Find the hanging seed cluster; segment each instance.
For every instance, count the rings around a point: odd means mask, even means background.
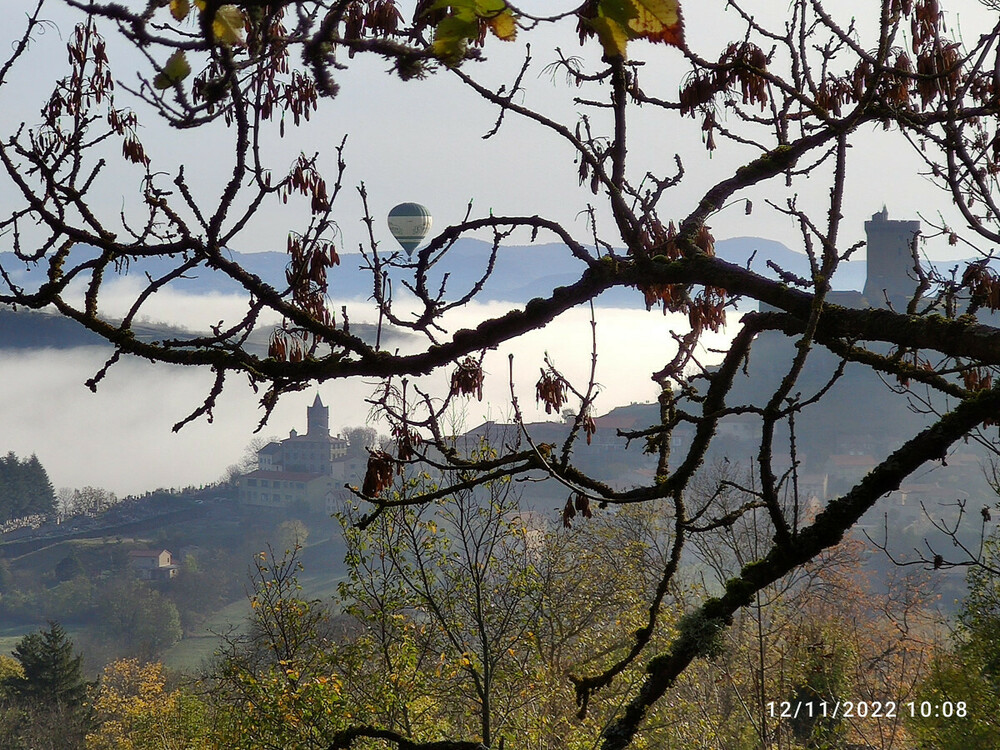
[[[1000,278],[984,263],[974,263],[967,266],[962,276],[961,283],[963,287],[968,289],[972,297],[972,304],[978,307],[985,307],[993,311],[1000,309]]]
[[[317,240],[308,242],[299,235],[289,234],[287,250],[290,259],[286,271],[286,278],[292,298],[292,304],[317,323],[325,327],[333,327],[335,323],[334,317],[327,304],[328,270],[339,263],[339,257],[333,243]],[[285,319],[272,335],[269,346],[268,356],[285,361],[298,362],[314,352],[321,341],[318,335]]]
[[[562,518],[564,528],[570,528],[572,520],[578,513],[588,519],[592,518],[592,512],[590,508],[590,501],[588,496],[578,492],[569,496],[563,509]]]
[[[287,203],[290,196],[294,193],[299,193],[310,199],[312,213],[321,213],[330,210],[330,203],[326,184],[316,166],[316,156],[308,157],[302,153],[295,163],[289,175],[279,189],[279,194],[283,203]]]
[[[387,452],[382,450],[371,450],[362,489],[363,494],[369,497],[377,497],[392,485],[395,477],[402,474],[404,465],[417,457],[417,447],[423,442],[419,435],[404,425],[398,425],[393,428],[392,433],[395,443],[397,454],[395,458]]]
[[[83,115],[94,106],[108,101],[107,120],[113,132],[122,139],[122,156],[126,161],[146,167],[151,162],[136,132],[137,118],[133,111],[117,109],[113,106],[114,79],[110,69],[105,40],[90,23],[81,23],[76,26],[67,47],[71,71],[69,76],[59,81],[41,112],[45,128],[39,136],[32,135],[32,146],[45,153],[57,146],[71,146],[59,121],[64,116],[77,117]]]
[[[418,434],[408,428],[404,425],[396,425],[392,430],[392,435],[395,441],[396,447],[397,459],[399,463],[398,471],[402,474],[402,464],[410,461],[417,457],[416,449],[423,442]]]
[[[395,0],[369,0],[365,2],[352,2],[348,4],[344,12],[344,38],[349,39],[362,39],[368,36],[379,37],[396,35],[403,18]],[[353,57],[353,51],[349,54]]]
[[[683,285],[655,283],[637,284],[638,289],[643,293],[646,309],[650,310],[655,306],[661,307],[663,314],[671,312],[687,313],[691,328],[696,331],[707,330],[717,332],[725,323],[725,308],[727,293],[723,287],[707,286],[699,290],[693,298],[690,293],[690,288]],[[667,262],[681,258],[683,253],[677,242],[677,229],[671,221],[665,229],[657,219],[645,224],[641,237],[643,250],[655,262]],[[709,228],[702,225],[694,237],[694,245],[701,252],[711,257],[715,256],[714,239]]]
[[[287,245],[287,252],[290,258],[286,271],[286,279],[292,294],[292,299],[296,306],[324,325],[332,325],[332,314],[326,306],[326,293],[328,289],[328,270],[339,264],[340,260],[333,243],[319,240],[307,242],[299,235],[289,234]]]
[[[319,92],[312,78],[297,71],[293,71],[289,81],[280,81],[272,78],[268,80],[266,89],[260,105],[262,119],[271,119],[275,111],[280,111],[284,116],[286,112],[291,113],[293,125],[299,126],[303,120],[308,121],[312,112],[318,108]],[[282,115],[279,125],[279,136],[285,137],[285,119]]]
[[[682,115],[696,116],[700,112],[703,118],[702,128],[707,149],[711,151],[716,148],[714,134],[717,123],[715,117],[716,98],[722,95],[728,103],[732,96],[740,95],[744,105],[758,105],[763,112],[769,100],[765,74],[769,58],[760,48],[748,42],[730,44],[720,56],[716,65],[709,70],[697,72],[689,77],[679,93],[679,101]]]
[[[581,422],[586,438],[586,443],[590,446],[592,443],[593,434],[596,434],[597,428],[596,422],[592,415],[591,410],[588,408],[584,414]]]
[[[375,450],[370,453],[362,489],[363,494],[369,497],[376,497],[393,484],[396,471],[396,465],[392,457],[387,453],[380,450]]]
[[[991,390],[993,383],[993,375],[990,371],[983,368],[976,367],[967,369],[963,371],[962,375],[965,388],[971,391]]]
[[[541,370],[541,375],[536,384],[536,403],[544,403],[546,414],[559,413],[563,405],[567,400],[567,389],[566,384],[562,377],[551,368]]]
[[[475,395],[478,401],[482,401],[484,376],[480,362],[470,356],[459,363],[451,377],[450,394],[468,396]]]

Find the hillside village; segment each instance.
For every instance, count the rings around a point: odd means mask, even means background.
[[[366,458],[365,452],[358,450],[349,454],[347,439],[329,434],[329,409],[317,394],[312,405],[307,408],[307,431],[301,435],[293,428],[286,439],[269,443],[257,452],[257,469],[240,477],[238,481],[238,499],[242,505],[277,508],[303,506],[316,513],[333,514],[342,508],[347,496],[344,484],[349,481],[357,482],[357,476],[363,476]]]
[[[905,435],[926,421],[925,413],[934,406],[918,404],[895,383],[887,383],[868,369],[849,365],[831,388],[830,396],[807,410],[798,424],[796,467],[786,466],[806,512],[817,512],[827,500],[848,488],[876,464],[876,457],[891,452]],[[292,429],[286,439],[268,443],[257,452],[257,469],[238,478],[238,502],[244,506],[276,509],[300,507],[328,515],[341,510],[351,497],[344,484],[361,484],[368,453],[361,449],[350,450],[346,438],[330,434],[330,410],[318,394],[307,409],[305,434]],[[920,221],[890,219],[885,207],[865,223],[868,245],[868,274],[863,291],[829,291],[829,302],[853,308],[904,306],[916,285],[912,272],[912,241],[920,229]],[[926,508],[961,500],[988,503],[994,494],[981,468],[988,459],[972,442],[953,452],[940,467],[901,486],[868,514],[865,525],[875,528],[888,513],[896,525],[917,522]],[[617,407],[593,419],[597,429],[590,442],[576,441],[573,458],[587,471],[623,489],[650,478],[655,468],[652,458],[643,453],[643,440],[627,441],[624,437],[658,421],[657,404],[636,403]],[[791,345],[779,334],[761,334],[755,343],[746,378],[738,379],[733,390],[735,399],[766,399],[791,356]],[[567,411],[560,421],[536,422],[522,426],[489,420],[456,437],[457,444],[475,445],[484,440],[503,445],[521,441],[526,433],[534,444],[560,445],[569,433],[575,414]],[[760,418],[751,413],[729,416],[717,426],[717,442],[709,458],[751,468],[760,436]],[[801,382],[814,389],[826,387],[840,360],[817,346]],[[525,510],[548,512],[560,505],[549,485],[530,483],[524,489]],[[695,425],[682,421],[671,432],[671,450],[678,454],[691,444]]]

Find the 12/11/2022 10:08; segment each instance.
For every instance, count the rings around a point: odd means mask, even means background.
[[[917,702],[913,701],[900,703],[893,701],[795,701],[767,702],[768,713],[773,718],[795,719],[801,717],[817,717],[875,719],[905,716],[912,718],[966,718],[968,714],[967,703],[963,701],[934,703],[929,701]]]

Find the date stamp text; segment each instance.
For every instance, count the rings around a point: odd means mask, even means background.
[[[964,701],[913,701],[905,702],[887,701],[818,700],[814,701],[771,701],[766,704],[767,710],[771,718],[793,719],[806,718],[878,719],[913,718],[966,718],[968,714],[968,704]]]

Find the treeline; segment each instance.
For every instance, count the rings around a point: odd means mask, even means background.
[[[13,519],[37,514],[50,515],[54,513],[56,508],[56,499],[55,492],[45,469],[34,454],[23,460],[19,458],[11,451],[0,459],[0,523]]]
[[[205,620],[213,613],[239,598],[243,591],[242,569],[248,554],[245,550],[203,549],[184,558],[177,578],[160,585],[139,580],[129,563],[128,553],[135,545],[109,540],[103,543],[83,546],[65,545],[66,554],[49,566],[33,567],[18,565],[0,557],[0,621],[9,626],[33,627],[49,620],[58,621],[72,629],[86,654],[89,669],[95,669],[113,659],[128,657],[150,660],[159,657],[183,636],[184,632],[202,632]]]

